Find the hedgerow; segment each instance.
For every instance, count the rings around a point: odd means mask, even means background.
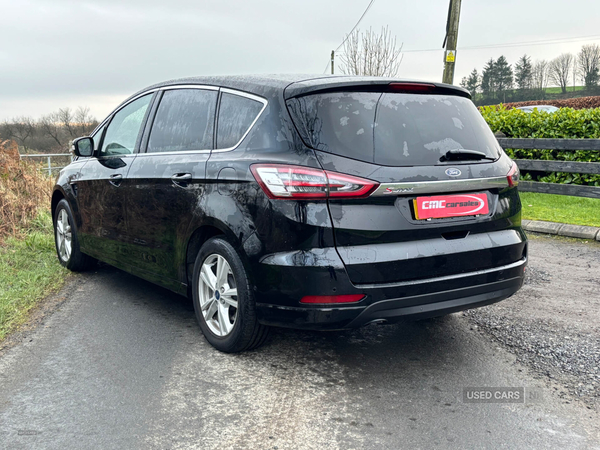
[[[487,106],[479,109],[494,133],[502,132],[508,138],[556,138],[579,139],[600,139],[600,108],[593,109],[577,110],[569,108],[562,108],[554,113],[541,112],[536,110],[530,113],[515,109],[508,110],[503,106]],[[600,152],[588,151],[527,150],[506,149],[507,154],[513,159],[530,159],[589,162],[600,162]],[[573,174],[558,172],[546,174],[534,173],[524,173],[523,179],[546,182],[600,186],[600,175]]]
[[[15,236],[34,225],[39,212],[40,208],[49,209],[51,195],[53,183],[52,179],[40,170],[40,165],[26,161],[20,160],[17,144],[13,141],[0,141],[0,245],[5,237],[10,235]]]

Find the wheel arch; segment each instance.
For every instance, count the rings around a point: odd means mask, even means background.
[[[60,188],[56,187],[52,194],[51,201],[51,213],[53,221],[54,221],[55,212],[58,204],[62,199],[66,199],[67,198],[63,191]]]
[[[249,276],[252,278],[251,266],[247,255],[243,247],[243,238],[248,237],[251,233],[247,236],[238,236],[225,224],[221,221],[215,218],[205,218],[202,224],[190,228],[194,229],[186,243],[185,256],[185,263],[186,281],[188,285],[188,293],[192,283],[193,269],[196,257],[202,245],[212,237],[222,236],[233,245],[245,266]]]
[[[202,224],[194,227],[194,231],[191,233],[186,245],[185,258],[186,279],[188,286],[188,290],[192,283],[193,268],[197,254],[204,243],[214,236],[224,236],[237,247],[238,247],[234,233],[224,224],[220,221],[213,219],[209,219]]]

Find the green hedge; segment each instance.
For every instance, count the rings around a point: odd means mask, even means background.
[[[507,110],[503,107],[488,106],[480,108],[481,113],[491,128],[493,132],[501,132],[510,138],[577,138],[600,139],[600,109],[575,110],[568,108],[562,108],[554,113],[540,112],[536,110],[530,114],[517,109]],[[600,162],[600,152],[586,151],[526,150],[518,150],[506,149],[507,154],[513,159],[532,159],[595,162]],[[600,186],[600,176],[562,173],[560,172],[547,174],[529,173],[525,172],[522,179],[547,182]]]

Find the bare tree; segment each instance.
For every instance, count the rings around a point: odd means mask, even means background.
[[[576,63],[579,73],[583,78],[586,88],[589,88],[593,86],[597,86],[600,80],[600,46],[597,44],[583,45],[578,55]]]
[[[73,113],[69,107],[65,108],[61,108],[55,113],[58,122],[63,128],[67,133],[71,139],[78,137]]]
[[[56,147],[61,150],[65,149],[67,146],[68,139],[66,139],[64,131],[61,125],[59,117],[57,111],[48,115],[42,116],[38,122],[38,127],[41,133],[49,137],[56,143]]]
[[[550,79],[555,85],[560,86],[563,94],[567,93],[567,88],[574,60],[573,54],[565,53],[551,61],[549,69]]]
[[[87,135],[97,126],[98,122],[93,116],[91,116],[89,107],[83,107],[79,106],[75,112],[74,116],[74,120],[76,124],[75,128],[77,132],[78,137]]]
[[[98,122],[89,112],[89,108],[80,106],[74,112],[69,108],[61,108],[56,112],[51,114],[52,120],[67,134],[68,140],[72,140],[78,137],[84,136],[94,129]]]
[[[36,124],[40,134],[48,138],[52,141],[53,150],[64,151],[68,148],[69,142],[78,137],[88,135],[96,126],[98,122],[94,117],[90,115],[89,108],[85,107],[78,107],[74,113],[67,107],[41,117]]]
[[[34,134],[36,129],[34,120],[30,117],[26,116],[14,117],[11,121],[5,121],[2,126],[3,130],[3,138],[16,140],[18,144],[26,153],[28,149],[28,144]]]
[[[539,60],[535,62],[533,69],[533,85],[534,89],[544,90],[548,87],[549,79],[549,65],[548,61],[544,60]]]
[[[401,61],[401,52],[402,46],[398,47],[396,37],[391,35],[388,27],[383,27],[380,34],[375,33],[372,29],[361,33],[358,29],[348,36],[344,44],[344,53],[341,57],[341,71],[346,74],[369,76],[387,76],[392,77],[397,75]]]

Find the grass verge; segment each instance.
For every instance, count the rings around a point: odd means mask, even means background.
[[[42,211],[33,221],[29,230],[19,237],[9,237],[0,248],[0,342],[4,339],[10,331],[26,321],[29,312],[39,301],[62,286],[68,273],[57,261],[54,243],[52,220],[49,212]]]
[[[522,204],[522,218],[528,220],[538,220],[579,225],[597,226],[600,227],[600,199],[584,198],[549,194],[545,194],[525,192],[520,192]]]

